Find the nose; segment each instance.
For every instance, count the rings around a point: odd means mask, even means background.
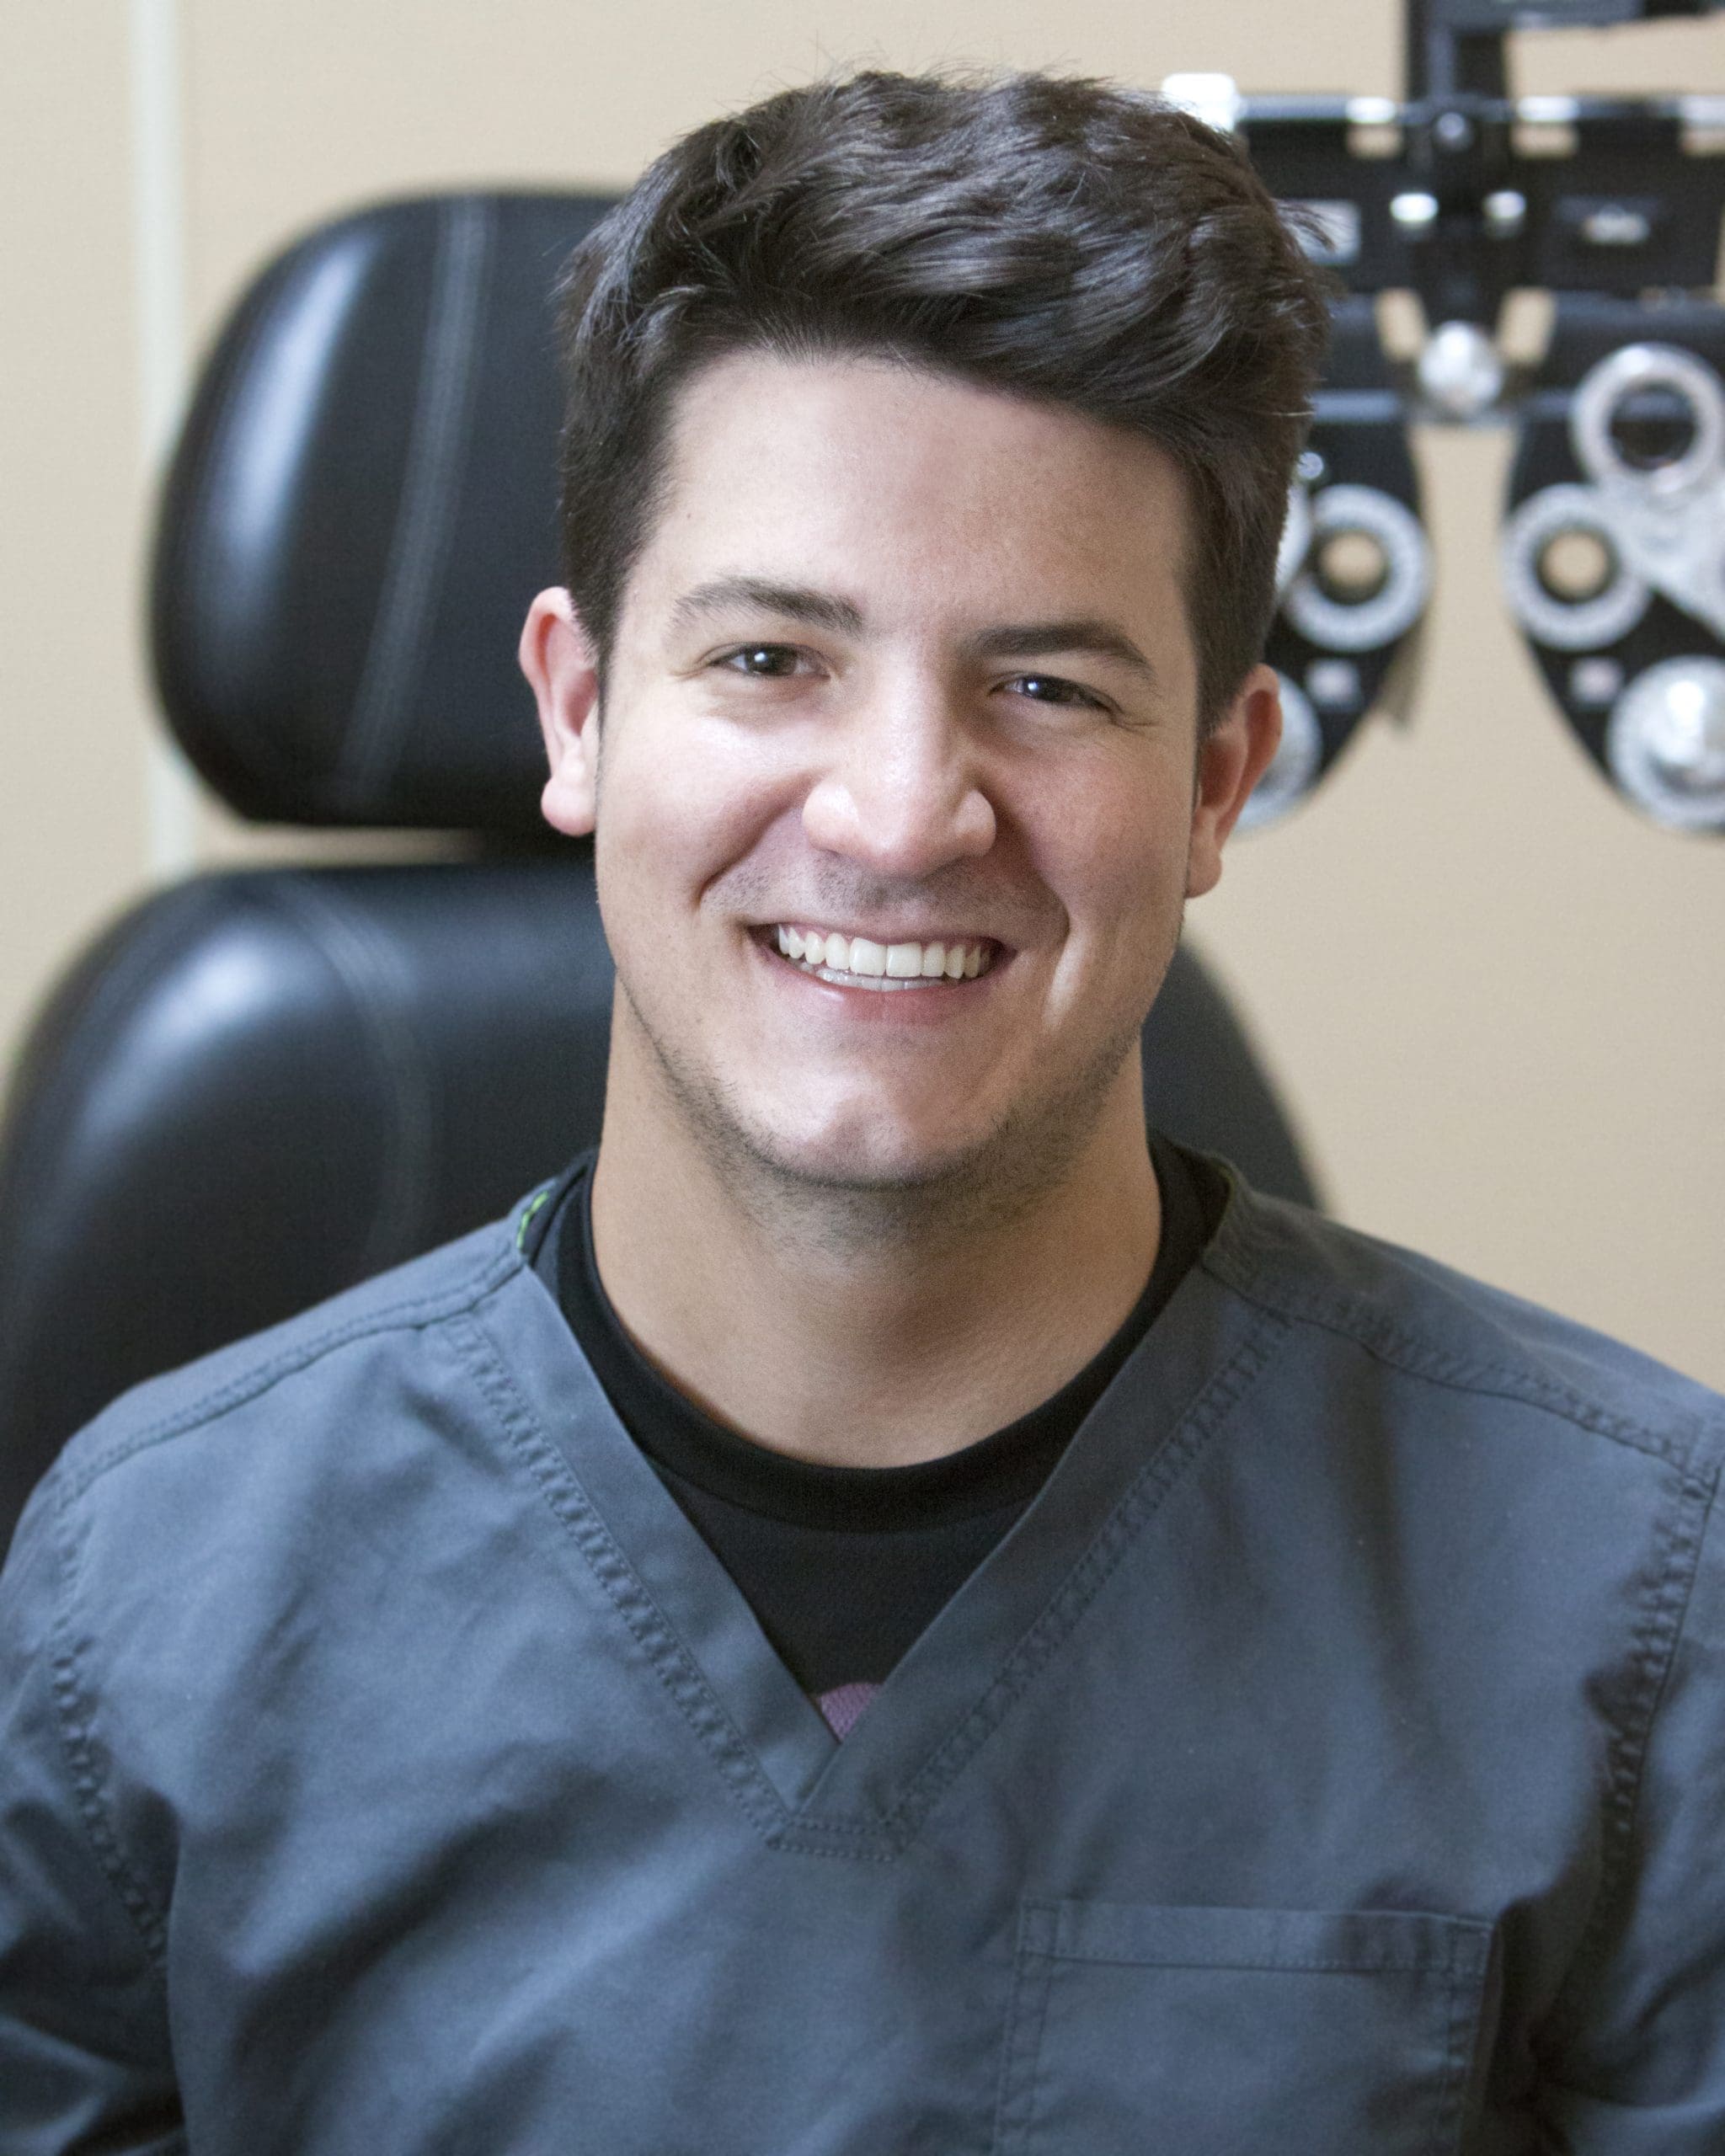
[[[996,821],[972,736],[946,698],[935,691],[901,689],[876,703],[854,711],[835,732],[825,766],[804,801],[803,819],[806,836],[817,849],[845,857],[884,877],[923,878],[958,861],[986,854],[996,841]]]

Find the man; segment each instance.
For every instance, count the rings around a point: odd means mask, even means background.
[[[0,1601],[0,2109],[8,2150],[599,2151],[605,2156],[885,2156],[885,2152],[1699,2152],[1725,2148],[1725,1560],[1708,1518],[1725,1429],[1717,1401],[1634,1355],[1434,1266],[1252,1196],[1221,1165],[1145,1139],[1135,1043],[1180,930],[1278,736],[1274,675],[1259,663],[1281,511],[1322,342],[1323,298],[1286,227],[1228,144],[1143,98],[1031,77],[973,86],[873,76],[785,94],[676,145],[576,257],[569,281],[568,587],[540,595],[521,642],[549,748],[552,824],[592,832],[618,985],[603,1143],[510,1220],[124,1401],[72,1444],[21,1529]]]

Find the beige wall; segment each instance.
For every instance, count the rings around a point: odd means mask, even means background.
[[[77,0],[77,5],[0,8],[0,697],[10,750],[0,806],[0,1055],[7,1056],[49,980],[98,923],[161,873],[270,846],[206,804],[183,816],[150,719],[136,639],[147,440],[178,361],[174,323],[200,344],[257,264],[305,225],[369,195],[470,180],[622,183],[671,134],[724,106],[836,61],[1055,63],[1151,83],[1172,69],[1222,69],[1252,89],[1396,89],[1399,13],[1388,1],[1298,10],[1266,0],[733,0],[723,8],[685,0]],[[1720,1385],[1725,1369],[1725,845],[1666,837],[1638,823],[1593,778],[1541,697],[1497,597],[1491,558],[1507,437],[1445,435],[1421,444],[1442,578],[1411,726],[1371,728],[1335,779],[1297,819],[1238,846],[1222,889],[1194,914],[1194,936],[1241,993],[1343,1215],[1614,1331]],[[1725,22],[1525,40],[1522,88],[1725,87]]]

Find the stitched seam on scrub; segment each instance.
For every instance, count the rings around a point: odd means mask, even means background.
[[[849,1856],[851,1849],[822,1847],[818,1839],[887,1834],[895,1856],[908,1844],[932,1806],[965,1767],[1060,1647],[1190,1464],[1226,1422],[1269,1362],[1272,1348],[1286,1337],[1286,1325],[1268,1313],[1256,1326],[1136,1474],[1042,1612],[1011,1652],[996,1678],[912,1778],[899,1801],[878,1823],[813,1817],[797,1818],[775,1845],[804,1854]]]
[[[333,1351],[359,1340],[396,1330],[412,1330],[459,1313],[520,1267],[519,1255],[511,1248],[488,1258],[444,1292],[410,1299],[340,1324],[249,1370],[103,1451],[76,1475],[65,1475],[67,1502],[80,1497],[111,1470],[136,1454],[211,1422],[233,1407],[248,1404]]]
[[[1666,1691],[1699,1565],[1701,1545],[1714,1502],[1716,1487],[1691,1476],[1685,1479],[1670,1500],[1660,1529],[1667,1540],[1664,1572],[1648,1596],[1631,1660],[1644,1694],[1641,1711],[1612,1730],[1610,1798],[1599,1880],[1589,1919],[1546,2017],[1546,2027],[1570,2036],[1585,1984],[1605,1958],[1616,1918],[1632,1876],[1633,1831],[1654,1724]]]
[[[1468,1950],[1480,1945],[1488,1950],[1493,1927],[1483,1919],[1445,1915],[1437,1918],[1442,1951],[1423,1954],[1362,1951],[1343,1955],[1308,1955],[1290,1951],[1183,1954],[1156,1951],[1110,1951],[1061,1943],[1063,1913],[1078,1905],[1042,1897],[1027,1897],[1021,1904],[1020,1951],[1024,1954],[1074,1965],[1162,1969],[1228,1969],[1249,1971],[1359,1974],[1396,1973],[1421,1974],[1449,1979],[1461,1963],[1463,1974],[1474,1973]],[[1336,1912],[1345,1918],[1403,1917],[1404,1913],[1368,1910]]]
[[[1031,1909],[1021,1909],[1012,1987],[997,2095],[995,2129],[996,2156],[1010,2156],[1010,2150],[1022,2142],[1035,2114],[1036,2097],[1042,2074],[1042,2052],[1054,1972],[1052,1959],[1026,1943]],[[1020,2017],[1024,1994],[1031,1982],[1036,1983],[1034,2028],[1020,2032]],[[1009,2101],[1016,2089],[1019,2100],[1015,2105]]]
[[[1244,1204],[1231,1209],[1221,1229],[1199,1262],[1247,1299],[1350,1339],[1381,1359],[1441,1384],[1551,1408],[1581,1426],[1685,1470],[1692,1466],[1695,1443],[1683,1447],[1667,1432],[1608,1410],[1573,1388],[1527,1366],[1477,1357],[1466,1358],[1383,1317],[1374,1303],[1350,1294],[1327,1294],[1303,1289],[1284,1279],[1262,1224]],[[1679,1419],[1691,1436],[1712,1425],[1697,1415],[1685,1413]]]
[[[1275,1973],[1407,1974],[1435,1979],[1442,1988],[1442,2020],[1447,2039],[1445,2068],[1434,2079],[1432,2125],[1426,2145],[1433,2156],[1445,2156],[1459,2128],[1474,2031],[1471,1978],[1482,1971],[1467,1950],[1490,1934],[1490,1926],[1475,1920],[1459,1919],[1441,1959],[1369,1958],[1322,1959],[1287,1956],[1170,1956],[1081,1953],[1040,1943],[1033,1934],[1034,1919],[1059,1905],[1036,1900],[1022,1908],[1012,1999],[997,2091],[994,2143],[997,2156],[1010,2156],[1035,2119],[1038,2095],[1044,2079],[1044,2037],[1053,1983],[1061,1968],[1101,1967],[1206,1972],[1226,1971]],[[1034,2036],[1021,2027],[1022,2002],[1033,1983],[1037,1989]],[[1039,1979],[1029,1972],[1039,1964]]]
[[[80,1822],[100,1869],[119,1897],[142,1940],[150,1967],[159,1980],[165,1980],[167,1921],[165,1909],[158,1906],[126,1857],[109,1816],[93,1745],[94,1692],[80,1683],[79,1648],[72,1633],[71,1614],[77,1570],[67,1502],[61,1501],[55,1509],[53,1540],[58,1585],[52,1630],[56,1646],[51,1658],[51,1690],[61,1745]]]
[[[1445,1962],[1432,1959],[1326,1959],[1286,1956],[1140,1955],[1069,1951],[1049,1947],[1028,1947],[1024,1951],[1054,1962],[1078,1967],[1099,1967],[1154,1970],[1236,1971],[1274,1973],[1335,1973],[1350,1975],[1407,1974],[1436,1977],[1449,1984],[1455,1973]]]
[[[1375,1358],[1449,1389],[1515,1401],[1547,1412],[1682,1470],[1690,1469],[1696,1445],[1680,1444],[1669,1433],[1614,1414],[1560,1383],[1524,1368],[1460,1356],[1383,1319],[1354,1299],[1321,1299],[1261,1282],[1255,1273],[1206,1258],[1201,1261],[1232,1289],[1260,1307],[1279,1312],[1291,1321],[1309,1323],[1348,1340]],[[1696,1418],[1684,1417],[1693,1430]]]
[[[1485,1929],[1488,1951],[1477,1970],[1464,1961],[1461,1935],[1452,1935],[1448,1962],[1447,2002],[1448,2070],[1437,2079],[1433,2093],[1434,2117],[1429,2143],[1432,2156],[1455,2156],[1478,2034],[1477,2000],[1489,1964],[1489,1928]]]
[[[457,1310],[486,1289],[499,1262],[494,1257],[445,1295],[410,1300],[318,1337],[302,1350],[251,1374],[248,1380],[231,1385],[104,1454],[77,1477],[60,1477],[52,1491],[52,1540],[56,1576],[50,1686],[62,1753],[82,1828],[104,1875],[112,1885],[141,1937],[150,1966],[159,1978],[165,1975],[166,1911],[155,1902],[120,1846],[109,1813],[93,1746],[94,1689],[83,1675],[83,1652],[72,1632],[72,1609],[79,1566],[74,1546],[73,1504],[110,1468],[269,1390],[275,1382],[316,1360],[323,1352],[367,1335],[432,1321],[452,1304]],[[519,1268],[520,1260],[511,1245],[501,1264],[505,1275]]]
[[[766,1836],[783,1822],[784,1812],[745,1741],[712,1691],[697,1660],[636,1572],[559,1449],[547,1435],[483,1323],[468,1312],[449,1326],[450,1336],[508,1444],[532,1476],[549,1511],[569,1538],[651,1665],[663,1688],[702,1745],[716,1759],[726,1785],[757,1830]]]

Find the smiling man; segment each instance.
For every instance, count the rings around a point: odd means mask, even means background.
[[[1216,880],[1221,841],[1277,738],[1274,674],[1252,669],[1199,741],[1197,667],[1182,590],[1188,547],[1182,478],[1165,451],[1070,411],[885,355],[742,354],[709,365],[682,394],[665,448],[667,513],[645,539],[604,662],[561,590],[537,601],[523,645],[552,746],[547,813],[565,831],[597,830],[602,907],[619,970],[609,1116],[591,1200],[599,1267],[628,1328],[685,1389],[775,1451],[862,1467],[932,1458],[1002,1427],[1044,1399],[1111,1339],[1146,1285],[1159,1222],[1135,1043],[1177,942],[1184,899]]]
[[[617,984],[602,1143],[510,1220],[123,1401],[72,1444],[22,1527],[0,1595],[0,2136],[8,2152],[603,2151],[603,2156],[1696,2156],[1725,2147],[1725,1574],[1712,1512],[1725,1431],[1718,1401],[1608,1341],[1253,1193],[1143,1128],[1139,1027],[1279,732],[1275,677],[1261,662],[1279,523],[1322,340],[1324,299],[1291,234],[1232,146],[1147,98],[1038,77],[971,83],[868,76],[786,93],[676,145],[576,255],[567,283],[566,584],[535,600],[521,645],[548,744],[550,822],[591,834]]]

